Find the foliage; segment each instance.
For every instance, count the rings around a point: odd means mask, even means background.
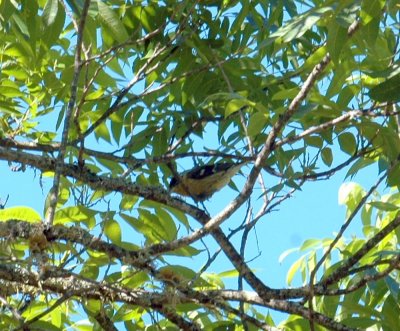
[[[15,173],[33,168],[52,183],[40,223],[38,212],[24,206],[1,210],[0,323],[1,330],[117,329],[123,326],[126,330],[157,329],[255,330],[259,329],[310,330],[395,330],[400,325],[399,284],[399,156],[400,152],[398,106],[400,98],[399,35],[399,6],[397,1],[370,0],[352,1],[247,1],[19,0],[1,0],[0,5],[0,159],[8,162]],[[251,232],[307,183],[328,178],[345,168],[350,179],[362,168],[377,165],[381,174],[373,188],[366,188],[351,182],[341,187],[339,200],[347,207],[346,221],[332,238],[308,240],[298,249],[303,256],[288,270],[287,282],[291,286],[295,277],[301,277],[302,286],[274,289],[257,276],[246,257]],[[241,193],[211,216],[203,206],[176,196],[168,191],[169,178],[194,165],[212,163],[222,159],[236,162],[251,161],[243,171],[246,183],[232,187]],[[362,235],[346,239],[344,232],[357,217],[362,217]],[[217,256],[224,255],[234,269],[212,273]],[[287,313],[277,327],[270,314],[271,310]],[[232,289],[226,277],[234,277],[239,287]],[[390,187],[390,193],[381,197],[378,188]]]

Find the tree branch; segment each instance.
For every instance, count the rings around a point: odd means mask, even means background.
[[[64,119],[64,129],[63,127],[61,142],[55,168],[55,173],[52,187],[50,191],[49,206],[45,216],[45,222],[48,227],[52,225],[55,214],[58,197],[59,188],[61,176],[61,168],[64,161],[65,154],[68,141],[69,130],[74,106],[76,102],[78,86],[78,82],[81,69],[81,54],[83,42],[83,32],[90,3],[90,0],[85,0],[82,11],[78,31],[74,63],[74,72],[71,87],[71,96],[68,103]]]

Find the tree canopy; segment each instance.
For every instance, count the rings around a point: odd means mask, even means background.
[[[400,7],[396,0],[225,1],[47,0],[0,0],[0,160],[11,170],[1,176],[18,176],[24,171],[39,175],[47,196],[36,208],[6,205],[7,187],[2,187],[0,218],[0,329],[5,330],[159,330],[358,330],[397,330],[400,324],[399,257],[400,154],[399,125],[400,78],[399,45]],[[330,238],[306,240],[300,249],[302,255],[288,271],[287,286],[275,289],[252,268],[250,249],[256,230],[304,187],[344,171],[349,180],[365,167],[376,167],[378,174],[371,188],[349,181],[340,188],[339,197],[347,212]],[[236,185],[233,181],[226,190],[236,194],[210,213],[213,197],[202,204],[169,191],[169,180],[192,167],[220,162],[247,162]],[[360,236],[347,237],[346,230],[356,223]],[[272,242],[259,241],[261,258]],[[301,278],[300,285],[292,283],[295,276]],[[219,258],[228,262],[223,266],[216,263]],[[295,219],[305,225],[307,220]]]

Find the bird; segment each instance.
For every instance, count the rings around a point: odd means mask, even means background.
[[[187,196],[191,197],[196,201],[202,202],[210,198],[215,193],[228,184],[233,176],[236,175],[247,161],[237,163],[222,161],[214,164],[207,164],[196,167],[179,175],[179,178],[173,177],[170,182],[169,186],[171,191],[182,196]]]

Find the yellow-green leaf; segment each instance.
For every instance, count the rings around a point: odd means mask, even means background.
[[[365,192],[361,185],[358,184],[354,182],[346,182],[341,185],[339,189],[338,198],[338,203],[341,205],[350,205],[348,204],[354,201],[357,203],[361,199]]]
[[[225,109],[225,117],[227,117],[232,114],[238,111],[243,107],[248,106],[255,106],[255,103],[243,98],[244,99],[233,99],[228,102]]]
[[[299,259],[294,263],[292,265],[289,269],[288,273],[287,274],[287,278],[286,280],[288,285],[290,286],[295,275],[298,271],[300,267],[304,261],[304,257],[302,257]]]
[[[0,210],[0,221],[18,220],[33,223],[37,223],[41,221],[42,219],[40,215],[33,209],[29,207],[21,206],[14,206],[16,207],[12,207]]]
[[[121,233],[122,235],[121,229],[119,223],[114,220],[106,220],[104,223],[104,232],[107,237],[114,243],[118,243],[117,244],[121,242]]]

